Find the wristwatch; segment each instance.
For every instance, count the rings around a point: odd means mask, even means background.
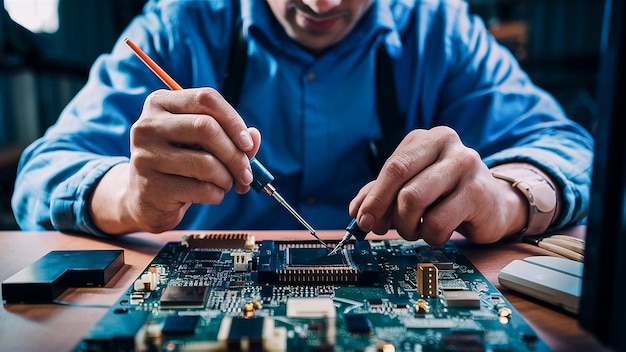
[[[546,231],[554,219],[557,213],[557,192],[550,182],[542,175],[537,171],[530,168],[518,167],[514,168],[496,168],[491,170],[493,177],[504,180],[510,183],[512,187],[520,191],[528,201],[529,208],[528,213],[528,220],[525,228],[515,237],[520,238],[525,235],[533,235],[540,234]]]

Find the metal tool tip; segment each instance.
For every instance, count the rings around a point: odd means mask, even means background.
[[[341,248],[340,244],[339,246],[338,244],[331,252],[326,255],[329,256],[333,256],[337,254],[337,253]]]

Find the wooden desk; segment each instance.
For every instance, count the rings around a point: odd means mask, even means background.
[[[103,305],[102,309],[55,305],[27,305],[11,304],[0,306],[0,349],[8,351],[67,351],[73,349],[83,336],[107,311],[106,305],[112,305],[124,292],[156,255],[164,243],[181,239],[183,231],[174,231],[159,235],[140,233],[122,237],[114,241],[52,232],[0,232],[0,281],[4,280],[53,250],[102,249],[124,249],[126,265],[116,274],[107,287],[68,289],[58,300],[84,304]],[[602,347],[592,337],[579,327],[575,317],[552,309],[538,302],[532,301],[503,290],[497,281],[497,273],[512,260],[532,255],[550,254],[543,250],[523,243],[503,243],[485,246],[473,246],[459,236],[454,236],[454,240],[472,262],[506,297],[549,346],[556,351],[601,351]],[[254,231],[257,240],[265,238],[309,238],[305,232],[295,231]],[[324,239],[337,239],[344,231],[320,231],[319,235]],[[572,231],[575,235],[581,235],[584,229],[579,228]]]

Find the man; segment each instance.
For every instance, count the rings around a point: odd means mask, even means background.
[[[287,212],[265,195],[249,192],[252,176],[248,159],[256,155],[276,177],[273,185],[316,228],[343,228],[353,216],[363,230],[382,234],[392,227],[408,240],[423,238],[433,245],[443,244],[455,229],[476,243],[487,243],[514,236],[539,233],[571,224],[584,217],[588,204],[593,141],[585,130],[566,118],[553,98],[532,84],[507,50],[497,44],[478,19],[468,15],[466,4],[457,0],[279,0],[257,1],[177,0],[149,2],[143,14],[133,21],[123,35],[133,40],[186,89],[179,91],[155,90],[164,86],[121,41],[94,64],[88,84],[66,108],[56,125],[24,152],[12,205],[22,229],[47,229],[113,235],[139,231],[160,232],[176,228],[201,229],[260,229],[300,228]],[[403,139],[379,171],[369,168],[370,143],[383,135],[381,105],[377,100],[376,77],[378,48],[382,48],[392,60],[391,75],[396,93],[393,99],[403,119]],[[229,80],[223,79],[232,51],[231,36],[239,30],[238,15],[247,51],[247,63],[235,110],[218,92]]]

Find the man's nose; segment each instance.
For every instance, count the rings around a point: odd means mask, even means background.
[[[318,14],[323,14],[331,10],[341,4],[342,0],[303,0],[303,3]]]

